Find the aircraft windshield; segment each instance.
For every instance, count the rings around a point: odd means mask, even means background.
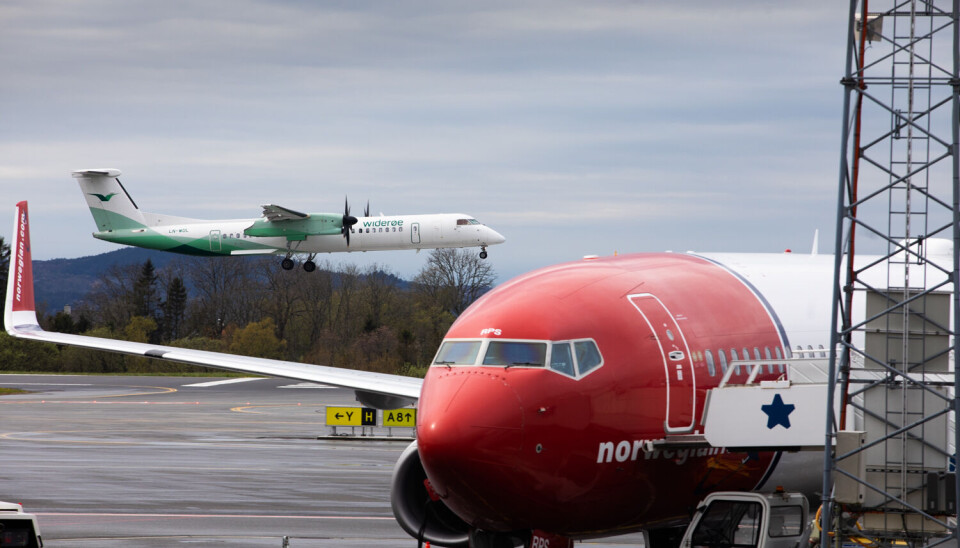
[[[457,221],[457,225],[461,226],[470,225],[480,225],[481,223],[475,219],[469,218],[465,219],[458,219]]]
[[[434,361],[434,364],[443,365],[474,365],[476,361],[481,345],[481,341],[448,341],[443,343]]]
[[[545,362],[547,344],[543,342],[511,341],[490,341],[482,365],[529,366],[543,366]]]
[[[518,340],[488,340],[452,340],[444,341],[432,365],[450,366],[455,365],[464,366],[523,367],[546,368],[562,375],[579,379],[603,365],[603,358],[596,343],[591,339],[566,341]]]

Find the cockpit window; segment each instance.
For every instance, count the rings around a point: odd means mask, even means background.
[[[551,359],[550,364],[550,368],[554,370],[569,376],[575,376],[573,357],[569,343],[564,342],[562,343],[554,343],[552,347]]]
[[[447,341],[443,343],[434,361],[434,364],[445,365],[475,365],[481,345],[481,341]]]
[[[458,219],[457,222],[457,226],[473,225],[477,225],[481,224],[480,222],[475,219],[469,218],[465,218],[467,219]]]
[[[599,351],[594,341],[590,340],[584,341],[576,341],[574,344],[580,376],[592,370],[600,365],[602,361]]]
[[[530,366],[543,366],[545,363],[547,344],[542,342],[512,341],[490,341],[482,365]]]
[[[546,367],[559,374],[577,379],[600,367],[604,362],[596,343],[591,339],[570,340],[566,341],[480,339],[482,340],[448,340],[443,342],[432,365],[445,366],[472,366],[476,365],[498,367]]]

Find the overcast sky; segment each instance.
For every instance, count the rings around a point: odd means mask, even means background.
[[[117,249],[89,235],[95,229],[71,170],[108,167],[123,170],[122,182],[143,210],[203,218],[257,217],[262,203],[274,203],[305,211],[339,211],[348,195],[357,213],[368,198],[375,214],[467,212],[505,235],[507,243],[489,249],[491,262],[501,281],[530,269],[591,254],[673,250],[754,251],[810,250],[815,229],[820,229],[821,251],[831,252],[839,158],[847,6],[843,2],[691,1],[674,2],[553,0],[376,2],[267,1],[3,0],[0,9],[0,232],[9,242],[15,201],[29,199],[35,258],[78,257]],[[329,256],[336,261],[386,264],[400,276],[411,278],[423,265],[426,253],[384,252]]]

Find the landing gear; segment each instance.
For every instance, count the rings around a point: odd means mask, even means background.
[[[281,261],[281,267],[285,270],[291,270],[293,269],[295,265],[294,261],[291,258],[287,257]]]
[[[479,256],[482,259],[486,259],[488,255],[486,250],[486,246],[482,246],[481,249]]]
[[[316,268],[316,264],[311,260],[307,260],[302,264],[304,271],[309,272],[314,272]]]

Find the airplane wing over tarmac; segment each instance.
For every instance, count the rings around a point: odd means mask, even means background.
[[[27,203],[23,201],[17,204],[11,249],[4,318],[6,329],[11,336],[19,338],[155,358],[246,373],[326,384],[355,390],[359,401],[365,405],[382,409],[392,409],[411,404],[419,398],[422,379],[378,373],[212,352],[46,331],[41,328],[37,320],[35,307]]]

